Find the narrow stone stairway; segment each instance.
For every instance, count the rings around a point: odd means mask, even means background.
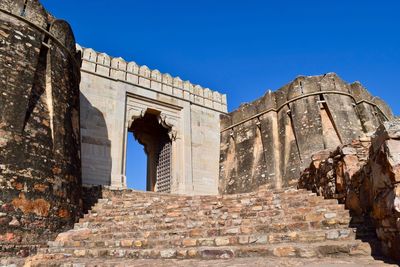
[[[119,260],[121,261],[147,259],[182,259],[213,260],[252,257],[289,258],[364,257],[372,255],[369,244],[356,239],[355,229],[349,228],[350,217],[348,211],[335,200],[325,200],[305,190],[289,189],[272,191],[261,187],[257,192],[232,195],[214,196],[185,196],[125,190],[116,191],[104,190],[103,196],[87,215],[76,224],[73,230],[60,234],[54,242],[49,242],[49,248],[43,249],[29,263],[33,266],[102,266],[102,262]]]

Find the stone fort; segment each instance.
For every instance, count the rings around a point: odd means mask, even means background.
[[[253,265],[268,266],[339,262],[388,265],[400,259],[400,123],[386,103],[368,92],[359,82],[347,83],[333,73],[317,76],[300,76],[276,91],[268,91],[264,96],[229,113],[226,95],[161,72],[78,45],[68,22],[52,17],[37,0],[0,0],[0,94],[0,263],[32,266],[137,266],[141,264],[175,266],[233,266],[253,261]],[[130,133],[144,146],[147,157],[147,192],[126,189],[127,138]]]

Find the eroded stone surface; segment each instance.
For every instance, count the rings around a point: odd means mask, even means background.
[[[368,220],[372,219],[372,225],[382,243],[381,247],[386,254],[396,259],[400,259],[400,223],[400,212],[399,206],[400,190],[399,185],[400,175],[399,171],[400,165],[400,141],[399,136],[400,120],[393,120],[382,124],[370,140],[366,139],[355,141],[350,145],[342,146],[330,153],[325,151],[315,155],[310,166],[303,174],[299,183],[299,188],[306,188],[328,198],[333,198],[337,199],[352,211],[355,221],[360,220],[364,227],[368,227]]]
[[[1,38],[0,55],[0,214],[0,257],[9,254],[17,254],[25,256],[50,239],[54,238],[56,234],[71,227],[80,214],[80,188],[81,184],[79,110],[79,84],[80,80],[79,65],[79,55],[76,51],[73,33],[66,22],[55,19],[49,15],[37,0],[26,1],[0,1],[0,8],[6,11],[0,11],[0,32]],[[49,31],[54,37],[47,36],[43,30]],[[37,28],[23,20],[25,19],[37,26]],[[24,18],[18,17],[24,13]]]
[[[242,105],[236,110],[221,118],[221,125],[220,189],[220,193],[231,193],[248,192],[256,189],[259,185],[267,184],[271,188],[278,188],[292,185],[296,185],[301,171],[310,165],[312,154],[325,149],[333,149],[342,144],[348,144],[366,134],[372,134],[383,121],[393,118],[390,108],[381,101],[372,97],[367,90],[358,83],[348,84],[333,73],[320,76],[301,76],[275,92],[268,92],[261,98],[251,103]],[[344,153],[350,155],[356,153],[350,149]],[[392,135],[397,134],[393,130]]]

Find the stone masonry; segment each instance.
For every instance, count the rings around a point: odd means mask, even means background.
[[[390,109],[380,98],[372,97],[360,83],[347,84],[334,73],[330,73],[320,76],[301,76],[275,92],[268,91],[262,98],[245,105],[221,118],[221,129],[220,181],[219,188],[220,193],[229,193],[248,192],[254,190],[261,185],[266,184],[271,188],[279,188],[296,185],[301,171],[309,165],[313,154],[324,149],[333,149],[342,144],[347,144],[365,134],[374,132],[381,122],[394,118]]]
[[[89,185],[109,185],[115,188],[126,188],[127,179],[138,179],[138,177],[125,177],[126,165],[131,163],[126,158],[127,135],[133,134],[137,137],[137,133],[132,130],[134,122],[144,117],[149,113],[156,113],[161,124],[168,129],[172,143],[171,162],[171,192],[185,194],[218,194],[218,189],[220,126],[220,115],[226,113],[227,109],[226,95],[220,93],[167,74],[163,74],[144,65],[141,66],[134,62],[127,62],[121,58],[113,58],[104,53],[97,52],[92,49],[77,46],[82,53],[82,66],[81,71],[82,81],[80,85],[81,97],[82,170],[83,174],[83,183]]]
[[[42,249],[40,253],[27,261],[28,266],[101,266],[103,261],[114,259],[114,265],[124,261],[127,266],[135,266],[137,259],[186,259],[207,260],[258,257],[288,259],[293,258],[306,259],[324,257],[335,257],[339,260],[346,257],[363,257],[371,255],[371,245],[355,239],[356,233],[354,229],[348,227],[350,220],[349,211],[345,210],[343,205],[338,205],[336,200],[325,200],[308,191],[295,189],[271,190],[266,187],[262,187],[250,193],[216,196],[188,196],[121,190],[103,191],[102,197],[89,213],[76,224],[73,230],[60,234],[54,242],[49,242],[49,249]]]
[[[340,203],[344,203],[352,214],[354,223],[359,224],[365,229],[372,226],[375,234],[381,242],[379,246],[385,254],[400,261],[400,189],[399,185],[400,179],[400,121],[396,120],[385,123],[379,127],[372,139],[364,138],[351,144],[340,147],[333,152],[325,151],[315,154],[309,168],[305,170],[300,180],[299,187],[314,191],[320,195],[330,199],[338,199]]]
[[[302,76],[275,92],[269,92],[261,98],[228,114],[225,95],[149,68],[76,45],[73,33],[67,22],[51,17],[37,0],[0,0],[0,264],[24,261],[14,257],[37,253],[25,261],[25,266],[155,266],[162,264],[177,266],[205,266],[209,264],[225,266],[247,266],[256,262],[290,266],[302,263],[355,263],[376,266],[387,265],[374,260],[383,253],[399,260],[400,195],[399,186],[400,146],[399,121],[389,121],[394,118],[391,110],[383,101],[370,95],[360,83],[347,84],[334,73],[310,77]],[[126,189],[127,135],[132,134],[143,145],[148,156],[147,190],[154,192],[142,192]],[[310,166],[301,176],[301,171]]]
[[[74,36],[68,23],[54,18],[46,12],[40,3],[34,0],[0,0],[0,161],[0,257],[9,254],[26,255],[72,225],[80,215],[80,197],[81,176],[79,110],[80,55],[76,52]]]

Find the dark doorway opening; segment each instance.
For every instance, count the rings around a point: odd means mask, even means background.
[[[147,157],[146,178],[146,191],[163,192],[170,193],[171,189],[171,140],[169,136],[169,129],[160,124],[160,112],[155,110],[150,110],[148,109],[144,116],[135,120],[134,121],[128,131],[132,133],[136,141],[144,147],[144,150]],[[131,164],[136,165],[135,158],[129,157],[127,161],[127,169],[129,169]],[[132,184],[129,179],[135,179],[135,177],[127,177],[128,184]],[[134,169],[133,172],[135,174]]]

